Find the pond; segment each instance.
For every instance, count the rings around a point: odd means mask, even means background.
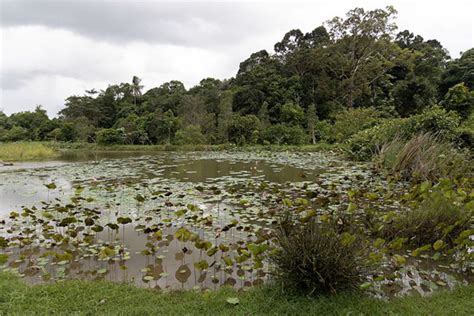
[[[268,280],[271,269],[265,259],[265,252],[271,248],[271,231],[287,208],[286,200],[301,201],[301,216],[347,210],[350,203],[346,195],[356,186],[368,192],[388,186],[387,182],[367,165],[349,162],[329,154],[317,153],[224,152],[96,153],[85,153],[64,156],[55,161],[20,163],[0,169],[0,243],[4,248],[2,253],[8,256],[3,269],[16,271],[31,283],[56,281],[70,278],[101,279],[118,282],[131,282],[139,286],[167,289],[213,289],[225,285],[241,288],[258,285]],[[383,211],[400,210],[399,203],[383,195]],[[398,279],[402,291],[408,288],[402,284],[422,281],[405,280],[414,273],[408,271]],[[456,279],[447,273],[442,282],[450,286]],[[403,191],[405,187],[401,184],[391,189]]]

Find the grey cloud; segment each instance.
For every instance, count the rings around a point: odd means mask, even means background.
[[[213,46],[222,46],[241,40],[251,32],[264,31],[266,21],[262,21],[251,5],[226,3],[181,3],[140,1],[136,2],[98,0],[94,1],[23,0],[1,1],[1,17],[0,22],[3,26],[36,25],[67,29],[84,36],[119,43],[132,41],[200,47]]]

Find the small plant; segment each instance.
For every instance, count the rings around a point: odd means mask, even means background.
[[[466,156],[461,152],[455,149],[450,143],[443,141],[429,133],[416,135],[406,142],[400,138],[396,138],[387,144],[383,145],[376,159],[379,167],[399,176],[404,179],[425,180],[429,180],[434,181],[444,176],[450,176],[455,177],[464,175],[470,172]]]
[[[308,294],[332,294],[344,289],[355,289],[362,283],[365,266],[360,245],[354,238],[346,238],[348,233],[338,234],[332,225],[319,223],[315,220],[311,220],[304,225],[286,220],[276,232],[276,239],[277,249],[270,257],[276,271],[277,278],[282,284],[285,289],[290,289]]]
[[[447,198],[445,193],[436,189],[427,194],[423,200],[417,208],[402,213],[383,226],[382,233],[383,237],[388,239],[407,238],[409,243],[414,246],[422,246],[428,244],[432,244],[440,240],[450,243],[457,238],[460,232],[469,228],[472,220],[470,212],[463,206]]]

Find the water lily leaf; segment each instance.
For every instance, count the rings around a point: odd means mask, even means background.
[[[128,217],[118,217],[117,220],[118,223],[124,225],[128,224],[132,222],[132,219]]]
[[[406,258],[400,255],[396,254],[393,256],[398,266],[399,265],[405,265],[406,263]]]
[[[185,283],[189,278],[191,274],[191,270],[189,269],[188,265],[181,265],[176,271],[175,276],[177,280],[181,283]]]
[[[240,301],[237,297],[230,297],[226,299],[226,301],[228,304],[236,306],[237,305],[241,302]]]
[[[203,270],[208,268],[209,267],[209,263],[205,260],[202,260],[194,263],[194,267],[199,270]]]
[[[43,185],[47,188],[47,189],[52,190],[56,189],[57,187],[55,183],[53,182],[52,182],[48,184]]]
[[[438,240],[434,243],[433,244],[433,249],[436,251],[442,249],[445,245],[444,241],[442,240]]]

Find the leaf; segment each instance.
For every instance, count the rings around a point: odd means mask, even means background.
[[[400,255],[396,254],[392,257],[394,257],[397,264],[398,265],[404,265],[406,262],[406,258]]]
[[[107,269],[106,268],[102,268],[98,270],[97,271],[98,274],[103,274],[107,273]]]
[[[240,300],[236,297],[230,297],[226,299],[226,301],[227,303],[235,306],[239,304],[240,302]]]
[[[143,279],[145,282],[148,282],[153,280],[154,279],[153,276],[146,275],[148,276],[144,276]]]
[[[132,222],[132,219],[128,217],[118,217],[117,220],[118,223],[124,225]]]
[[[45,184],[45,187],[51,190],[53,190],[57,188],[56,184],[53,182],[52,182],[48,184]]]
[[[436,251],[441,249],[443,248],[445,244],[443,240],[437,240],[433,245],[433,249]]]
[[[202,260],[194,263],[194,267],[199,270],[203,270],[208,268],[209,266],[208,262],[206,260]]]

